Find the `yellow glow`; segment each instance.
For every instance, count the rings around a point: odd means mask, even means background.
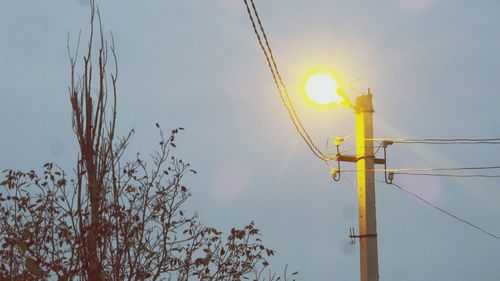
[[[326,73],[316,73],[308,78],[305,85],[305,90],[308,97],[315,102],[319,104],[338,103],[342,103],[343,99],[339,94],[339,83],[330,75]]]

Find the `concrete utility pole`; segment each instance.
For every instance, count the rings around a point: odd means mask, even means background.
[[[360,257],[360,267],[361,281],[379,281],[378,262],[377,235],[376,218],[375,193],[375,187],[374,168],[375,160],[373,142],[373,113],[372,96],[369,90],[368,94],[357,97],[355,106],[356,122],[356,136],[358,180],[359,223]]]
[[[355,105],[347,104],[354,109],[356,117],[356,138],[357,156],[343,155],[339,153],[335,156],[337,161],[357,163],[358,192],[359,214],[359,235],[355,234],[354,229],[350,229],[350,237],[353,244],[356,238],[360,240],[360,271],[361,281],[379,281],[377,238],[375,197],[375,187],[374,168],[375,164],[385,164],[387,159],[381,159],[375,158],[373,143],[373,114],[372,95],[369,89],[367,94],[357,97]],[[340,178],[340,163],[337,169],[332,169],[332,174],[337,182]]]

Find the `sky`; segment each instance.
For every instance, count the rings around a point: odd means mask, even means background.
[[[147,155],[155,149],[159,135],[154,125],[157,121],[164,128],[184,127],[174,154],[191,163],[199,173],[186,180],[193,194],[188,207],[206,224],[225,230],[254,221],[262,232],[264,242],[278,253],[272,260],[273,269],[280,271],[286,263],[291,271],[299,270],[299,280],[359,280],[359,244],[349,245],[349,227],[358,227],[356,174],[343,173],[341,182],[331,180],[329,167],[314,157],[297,134],[281,102],[241,0],[179,0],[157,1],[107,0],[99,3],[105,31],[113,32],[118,58],[118,128],[121,135],[135,129],[130,151]],[[255,1],[279,66],[301,120],[314,141],[323,149],[328,138],[353,135],[354,115],[351,110],[338,106],[313,106],[305,97],[301,88],[306,75],[316,68],[328,69],[359,90],[373,90],[375,138],[500,138],[500,97],[497,83],[500,79],[500,22],[498,1],[426,0],[394,0],[372,1],[353,0]],[[72,132],[68,94],[69,72],[67,41],[70,32],[70,48],[74,48],[78,32],[85,38],[89,25],[89,6],[85,0],[0,0],[0,169],[40,170],[44,162],[55,162],[70,172],[76,160],[76,140]],[[500,241],[437,211],[392,186],[377,182],[376,189],[380,280],[499,280]],[[500,234],[500,188],[498,179],[456,179],[397,175],[395,182],[440,207],[496,234]],[[394,144],[389,150],[388,163],[391,168],[488,166],[499,164],[500,151],[495,145],[443,146]],[[353,136],[340,147],[347,150],[354,147]],[[349,89],[348,93],[353,99],[358,93]],[[342,164],[344,169],[354,169],[351,164]]]

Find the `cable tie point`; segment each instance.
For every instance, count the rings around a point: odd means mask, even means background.
[[[391,183],[394,179],[394,172],[388,172],[388,179]]]

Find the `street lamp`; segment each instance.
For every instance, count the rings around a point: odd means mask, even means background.
[[[306,83],[305,89],[308,96],[314,101],[319,100],[319,104],[338,103],[353,108],[355,113],[356,125],[356,155],[352,156],[337,154],[334,160],[340,161],[357,163],[358,200],[359,208],[359,234],[350,233],[351,238],[360,240],[360,271],[361,281],[379,281],[376,218],[374,164],[385,164],[385,159],[376,159],[374,154],[373,139],[373,114],[372,95],[369,89],[367,94],[358,96],[353,105],[349,100],[333,77],[327,73],[320,73],[311,76]],[[332,174],[335,178],[341,171],[337,169],[332,169]]]
[[[353,106],[349,100],[348,96],[344,94],[340,84],[331,74],[324,72],[320,72],[312,75],[308,77],[304,85],[304,89],[308,97],[314,102],[318,104],[323,105],[334,103],[343,105],[352,108]]]

